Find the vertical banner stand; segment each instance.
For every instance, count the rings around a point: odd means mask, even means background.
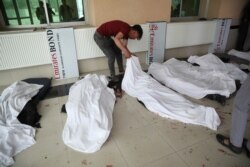
[[[217,19],[217,23],[215,35],[214,41],[212,45],[209,48],[208,52],[211,53],[221,53],[225,52],[226,47],[227,43],[227,41],[229,33],[232,20],[233,19]]]
[[[166,33],[166,22],[162,21],[158,21],[160,22],[148,22],[149,30],[149,41],[147,57],[146,62],[148,65],[152,63],[153,62],[157,62],[162,63],[164,60],[165,51]]]
[[[54,72],[54,75],[55,79],[63,79],[75,77],[79,77],[79,72],[77,60],[76,49],[75,44],[74,33],[73,28],[62,28],[60,29],[47,29],[47,40],[48,42],[50,55]]]

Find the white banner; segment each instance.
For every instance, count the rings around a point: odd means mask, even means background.
[[[52,67],[53,65],[55,79],[62,79],[66,78],[79,77],[79,73],[77,59],[75,44],[74,33],[73,28],[63,28],[59,29],[47,29],[47,36],[50,54],[52,62]]]
[[[157,62],[162,63],[164,60],[165,49],[166,35],[166,22],[150,22],[148,23],[149,29],[149,44],[146,63],[149,64],[150,64],[153,62]]]
[[[225,52],[226,47],[227,43],[227,41],[230,29],[232,19],[218,19],[217,22],[216,31],[215,35],[214,42],[210,47],[209,49],[209,53],[221,53]]]

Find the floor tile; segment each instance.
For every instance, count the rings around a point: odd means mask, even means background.
[[[60,136],[62,135],[54,134],[46,134],[43,136],[38,136],[36,139],[36,144],[22,152],[15,157],[16,163],[14,163],[14,166],[37,167],[42,167],[46,166],[47,167],[60,166],[64,167],[68,166],[66,159],[65,145],[64,145]]]
[[[128,167],[128,166],[126,162],[123,158],[120,152],[116,146],[113,140],[109,138],[99,151],[98,151],[94,153],[82,153],[74,150],[68,147],[67,148],[67,161],[69,162],[70,166],[71,167],[80,167],[84,166],[93,167]]]
[[[187,124],[180,122],[168,119],[165,120],[160,122],[156,124],[157,128],[157,129],[166,142],[171,145],[174,149],[174,150],[178,151],[184,148],[192,145],[200,141],[204,140],[215,133],[215,131],[213,131],[205,127],[197,125]]]
[[[115,135],[115,140],[118,146],[118,147],[125,159],[128,163],[130,167],[135,167],[140,166],[147,163],[160,158],[164,156],[174,152],[172,148],[166,143],[165,143],[159,135],[154,127],[150,125],[151,126],[147,126],[122,133],[120,135],[116,136]]]
[[[39,113],[42,117],[40,121],[41,124],[54,124],[58,123],[59,120],[60,122],[60,114],[61,114],[60,112],[61,106],[59,106],[59,103],[58,98],[54,98],[53,100],[47,100],[41,103],[41,105],[39,109],[38,110]]]
[[[196,167],[202,167],[200,166],[209,167],[220,167],[218,166],[225,167],[237,167],[235,166],[242,167],[249,167],[250,163],[250,159],[247,159],[247,158],[244,152],[240,155],[235,154],[221,145],[216,141],[215,136],[211,136],[210,138],[204,141],[202,141],[198,143],[179,152],[178,152],[181,157],[189,166]]]
[[[118,99],[115,105],[114,110],[113,119],[113,123],[112,134],[117,135],[124,132],[125,131],[142,127],[148,124],[148,122],[144,119],[140,113],[140,112],[144,112],[136,107],[140,107],[140,105],[137,101],[137,104],[133,104],[130,102],[131,100],[131,97],[127,97],[129,96],[125,94],[122,99]],[[133,100],[135,101],[135,99],[132,99]],[[141,109],[145,110],[144,108]]]
[[[186,165],[185,162],[176,154],[171,154],[156,160],[156,161],[151,162],[146,164],[140,167],[188,167],[187,163]]]

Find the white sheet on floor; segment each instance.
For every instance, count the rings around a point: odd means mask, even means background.
[[[115,102],[115,97],[113,89],[107,87],[108,82],[107,78],[103,75],[99,76],[95,74],[89,74],[82,79],[76,82],[70,89],[67,104],[66,102],[67,119],[64,127],[62,136],[65,144],[75,150],[86,153],[92,153],[98,151],[107,139],[108,138],[113,124],[112,117],[113,110]]]
[[[230,55],[231,55],[244,59],[250,61],[250,52],[244,52],[238,51],[234,49],[231,50],[227,53]]]
[[[37,94],[42,85],[33,84],[29,84],[25,82],[20,81],[14,83],[7,88],[3,91],[0,97],[0,166],[11,166],[14,162],[13,158],[11,158],[23,150],[35,144],[34,135],[35,137],[35,129],[28,125],[22,124],[18,121],[17,117],[25,105],[33,96]]]
[[[235,81],[225,73],[206,69],[203,69],[198,66],[194,66],[186,61],[181,61],[173,58],[163,63],[153,63],[149,66],[148,73],[152,75],[156,80],[162,83],[166,86],[180,93],[196,99],[200,99],[204,97],[209,94],[219,94],[227,97],[231,94],[236,90]],[[222,63],[221,66],[224,66],[224,63]]]
[[[210,70],[220,73],[224,73],[230,77],[235,80],[240,80],[241,83],[243,83],[247,77],[247,74],[240,69],[237,65],[229,63],[225,63],[221,61],[218,57],[210,53],[211,54],[209,54],[202,56],[190,56],[187,62],[199,64],[201,69]]]
[[[187,123],[195,124],[205,126],[213,130],[217,130],[217,128],[220,124],[220,119],[218,115],[214,109],[210,107],[206,107],[201,105],[195,104],[186,99],[182,96],[162,85],[151,77],[146,73],[142,71],[139,61],[137,57],[132,56],[131,58],[127,59],[127,65],[125,73],[122,84],[122,89],[129,95],[137,98],[145,104],[146,108],[150,111],[160,115],[160,116],[177,120],[182,122]]]

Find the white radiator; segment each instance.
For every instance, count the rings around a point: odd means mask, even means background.
[[[74,31],[75,37],[76,48],[77,54],[78,59],[85,59],[99,57],[103,56],[103,54],[102,52],[95,43],[94,38],[93,40],[93,35],[95,31],[95,28],[86,28],[82,29],[77,29]]]
[[[48,44],[46,43],[47,39],[45,32],[37,32],[35,33],[28,33],[6,34],[1,34],[0,37],[0,70],[12,69],[16,68],[32,66],[41,65],[50,63],[50,58],[48,52]]]
[[[47,41],[46,31],[42,32],[30,32],[11,34],[0,34],[0,70],[14,69],[17,68],[34,66],[47,64],[51,63]],[[176,23],[168,23],[167,27],[166,44],[166,49],[173,48],[189,46],[212,43],[213,42],[216,24],[216,22],[212,21],[205,22],[198,22]],[[80,29],[75,29],[74,31],[76,44],[76,48],[78,60],[100,57],[104,56],[101,51],[95,43],[93,37],[94,31],[95,33],[95,28],[84,28]],[[128,48],[133,52],[139,52],[148,50],[148,28],[147,24],[143,24],[142,27],[144,31],[143,37],[140,41],[134,40],[130,40],[128,44]]]

